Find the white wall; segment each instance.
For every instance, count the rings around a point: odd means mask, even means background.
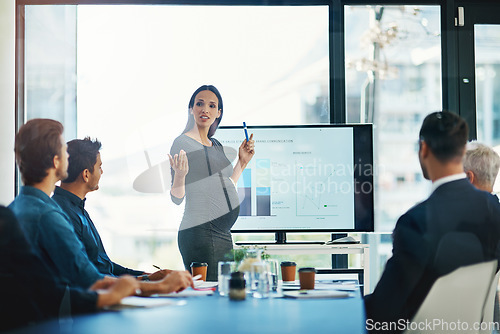
[[[1,0],[0,3],[0,204],[7,205],[14,199],[14,155],[13,151],[15,131],[15,119],[14,115],[15,103],[15,0]]]

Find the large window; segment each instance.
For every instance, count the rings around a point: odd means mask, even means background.
[[[477,134],[478,140],[489,145],[495,146],[500,144],[500,103],[499,99],[500,85],[500,77],[496,75],[500,70],[500,59],[499,55],[500,43],[500,25],[489,25],[479,24],[474,27],[476,78]]]
[[[348,122],[365,122],[374,123],[374,129],[376,200],[376,231],[392,231],[398,217],[416,203],[427,197],[431,184],[423,179],[418,160],[418,132],[423,118],[429,113],[441,109],[441,43],[440,6],[345,6],[346,105]]]
[[[26,6],[26,118],[47,117],[61,120],[66,125],[66,139],[96,137],[103,143],[102,155],[104,172],[99,191],[89,194],[86,206],[98,228],[111,258],[117,262],[135,268],[151,271],[153,263],[172,268],[182,268],[182,263],[176,242],[176,233],[182,216],[183,206],[178,207],[170,201],[169,193],[154,193],[153,184],[150,193],[137,192],[132,186],[136,178],[150,167],[166,161],[173,140],[184,128],[188,115],[187,104],[192,93],[201,84],[213,84],[220,90],[224,101],[223,125],[241,125],[244,120],[248,125],[330,123],[329,90],[330,77],[329,46],[329,5],[299,6],[218,6],[132,5],[110,6],[97,5],[55,6]]]
[[[500,71],[500,59],[499,55],[500,47],[500,25],[493,25],[477,24],[474,28],[475,56],[476,99],[477,131],[478,141],[494,147],[497,152],[500,152],[500,76],[496,76]],[[500,179],[497,177],[494,188],[495,193],[500,193]]]
[[[423,119],[428,113],[442,109],[441,76],[441,31],[440,6],[374,6],[345,6],[345,60],[346,110],[348,122],[368,122],[374,124],[374,171],[375,193],[375,230],[386,234],[373,234],[366,238],[374,255],[370,259],[373,269],[371,273],[371,287],[376,284],[388,258],[392,255],[392,239],[388,233],[392,232],[397,219],[412,206],[428,196],[431,184],[423,178],[418,160],[418,132]]]

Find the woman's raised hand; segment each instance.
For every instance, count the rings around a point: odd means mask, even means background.
[[[189,171],[189,167],[187,155],[185,151],[181,149],[179,153],[180,154],[176,154],[172,157],[169,153],[168,155],[170,163],[170,165],[178,177],[185,177]]]
[[[245,167],[252,158],[255,153],[255,142],[253,139],[253,134],[252,132],[248,141],[245,139],[239,148],[239,157],[240,163]]]

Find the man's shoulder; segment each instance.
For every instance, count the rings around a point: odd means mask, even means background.
[[[475,218],[479,219],[487,217],[491,217],[500,221],[500,205],[494,196],[486,192],[479,190],[470,184],[466,179],[450,182],[439,187],[425,200],[417,204],[407,211],[400,219],[402,222],[413,222],[425,229],[427,223],[436,219],[441,223],[457,220],[462,220],[466,218],[471,222]]]
[[[53,205],[33,196],[24,196],[20,195],[8,206],[13,212],[20,223],[25,226],[39,226],[40,224],[47,225],[55,225],[58,223],[67,223],[67,217],[61,209],[57,205]]]
[[[422,201],[417,203],[409,209],[406,212],[403,216],[407,215],[408,216],[414,216],[423,214],[427,209],[428,204],[429,206],[430,196]]]
[[[465,178],[445,183],[441,185],[433,192],[429,198],[431,199],[435,197],[440,197],[445,196],[449,194],[455,194],[459,193],[460,197],[477,196],[481,191],[475,187]]]
[[[425,230],[426,215],[428,204],[429,199],[425,199],[425,200],[416,204],[403,214],[398,220],[396,227],[401,227],[401,225],[413,225],[412,229]]]
[[[17,217],[25,215],[40,215],[46,212],[57,211],[57,207],[50,205],[45,201],[38,197],[20,194],[14,200],[9,206],[9,207],[14,213]]]
[[[69,213],[75,206],[68,197],[59,193],[55,192],[53,196],[52,195],[52,200],[56,203],[63,212]]]
[[[485,191],[478,189],[465,179],[461,179],[456,181],[450,182],[441,186],[429,197],[429,201],[434,202],[440,202],[444,199],[448,199],[452,200],[454,206],[466,205],[470,210],[478,209],[483,211],[486,205],[492,205],[496,208],[500,208],[500,204],[497,197]]]

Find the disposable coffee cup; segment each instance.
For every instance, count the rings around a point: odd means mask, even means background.
[[[315,283],[315,278],[316,268],[306,267],[305,268],[301,268],[298,270],[300,283],[300,289],[308,289],[310,290],[314,289]]]
[[[282,280],[285,281],[295,281],[296,269],[296,263],[291,261],[283,261],[282,263],[281,261],[281,266]]]
[[[192,262],[190,266],[191,268],[191,272],[193,277],[198,275],[202,275],[200,279],[200,280],[205,281],[206,281],[207,270],[208,264],[203,262]]]

